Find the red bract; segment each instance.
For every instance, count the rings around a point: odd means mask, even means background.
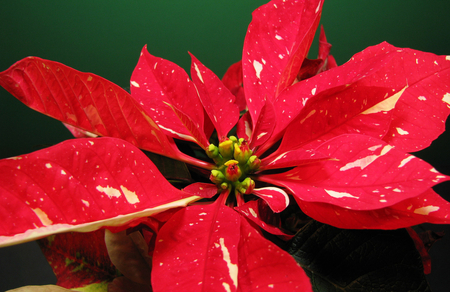
[[[449,224],[450,205],[430,189],[436,184],[450,179],[423,161],[407,153],[425,148],[444,130],[444,123],[450,112],[450,58],[392,46],[386,43],[368,48],[340,67],[336,65],[322,29],[317,61],[306,58],[321,16],[323,1],[287,1],[275,0],[255,11],[245,39],[242,60],[228,70],[222,81],[192,55],[191,78],[177,65],[151,55],[144,46],[131,79],[131,94],[108,81],[93,74],[80,72],[58,63],[31,57],[20,61],[0,74],[0,84],[29,107],[62,121],[78,136],[98,135],[104,138],[76,139],[30,154],[0,161],[1,243],[7,245],[66,231],[91,231],[102,227],[147,225],[157,236],[149,240],[153,254],[152,283],[154,291],[200,291],[207,290],[244,291],[267,289],[311,291],[311,286],[303,271],[288,254],[263,237],[259,228],[283,238],[290,238],[276,215],[295,201],[305,214],[319,221],[342,228],[364,228],[395,229],[425,222]],[[200,180],[179,190],[168,183],[149,159],[136,147],[185,162]],[[166,213],[154,220],[138,219],[191,203],[188,207]],[[201,197],[206,198],[203,203],[192,203]],[[236,127],[236,136],[228,134]]]

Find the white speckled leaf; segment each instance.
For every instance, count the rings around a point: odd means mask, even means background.
[[[333,159],[297,167],[284,173],[271,175],[260,175],[258,179],[288,188],[294,196],[300,200],[311,202],[322,202],[353,210],[370,210],[381,209],[395,204],[401,201],[418,196],[436,184],[450,179],[450,177],[439,173],[430,165],[424,161],[390,146],[381,140],[367,136],[351,134],[339,136],[321,145],[316,150]]]
[[[408,49],[397,48],[385,42],[376,46],[370,47],[355,55],[347,63],[295,84],[280,95],[278,99],[277,115],[285,114],[296,118],[287,128],[281,145],[278,151],[292,150],[308,143],[314,147],[336,135],[355,133],[363,134],[382,139],[401,150],[408,152],[417,151],[426,147],[444,131],[445,121],[450,112],[450,88],[450,58]],[[290,105],[300,102],[306,103],[299,113],[292,110],[298,107]],[[283,123],[278,122],[274,135],[283,130]],[[295,135],[299,131],[303,135]]]
[[[131,94],[142,106],[163,131],[166,135],[183,140],[194,141],[197,137],[193,137],[184,124],[179,119],[168,105],[168,103],[181,111],[192,120],[196,128],[203,132],[204,118],[203,107],[199,99],[194,85],[190,80],[188,74],[179,66],[167,60],[151,55],[147,50],[145,45],[141,52],[139,60],[133,72],[130,83]]]
[[[282,90],[291,85],[295,79],[303,61],[307,54],[319,22],[322,9],[323,1],[318,0],[310,1],[278,1],[271,1],[271,2],[262,6],[253,12],[253,19],[248,28],[244,44],[242,63],[244,79],[244,89],[248,107],[254,126],[258,118],[260,111],[267,99],[274,103],[276,98]],[[286,118],[281,116],[277,118]]]
[[[191,201],[199,198],[183,192],[170,185],[153,164],[140,150],[129,143],[116,138],[99,138],[95,139],[79,139],[69,140],[48,148],[26,155],[0,160],[0,245],[4,246],[37,239],[56,233],[71,231],[92,231],[105,226],[120,226],[136,218],[147,216],[175,207],[184,206]]]
[[[235,126],[239,118],[239,108],[235,103],[235,97],[226,87],[216,75],[191,54],[191,77],[198,91],[200,99],[211,122],[215,128],[220,141],[227,137],[228,132]]]
[[[352,210],[343,208],[332,204],[312,202],[308,202],[296,199],[303,212],[319,221],[339,228],[354,229],[395,229],[408,227],[424,223],[443,224],[450,224],[450,203],[442,198],[430,188],[426,191],[418,196],[400,202],[391,206],[385,208],[373,210]]]
[[[266,239],[237,212],[222,204],[219,199],[214,204],[190,206],[179,211],[163,226],[158,234],[153,260],[152,277],[152,286],[155,291],[251,291],[269,289],[276,291],[312,291],[309,279],[304,272],[290,255]]]
[[[16,63],[6,70],[0,73],[0,85],[29,107],[72,126],[82,129],[96,135],[120,138],[127,141],[140,148],[164,155],[176,158],[180,155],[172,140],[167,138],[150,117],[132,96],[119,86],[95,74],[81,72],[60,63],[35,57],[28,57]]]
[[[239,228],[241,217],[236,211],[224,205],[219,200],[212,204],[190,206],[179,211],[161,228],[157,236],[155,250],[153,256],[152,283],[153,291],[237,291],[238,282],[238,255],[237,250],[240,238]]]

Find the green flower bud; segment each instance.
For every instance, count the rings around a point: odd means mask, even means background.
[[[250,156],[247,162],[247,165],[248,167],[251,172],[254,172],[258,170],[261,164],[261,160],[255,155],[251,155],[253,156]]]
[[[234,156],[235,160],[239,161],[241,164],[245,164],[251,156],[253,153],[249,148],[249,147],[248,143],[244,140],[239,144],[241,145],[235,144],[234,147]]]
[[[219,144],[219,151],[223,158],[228,159],[232,158],[233,156],[234,147],[233,146],[234,142],[231,140],[229,139],[224,141]]]
[[[217,170],[212,170],[209,179],[214,183],[218,185],[225,181],[225,177],[223,173],[221,171]]]
[[[239,185],[237,188],[240,193],[245,194],[251,194],[253,191],[255,187],[255,182],[250,177],[246,177],[243,182],[239,184]]]

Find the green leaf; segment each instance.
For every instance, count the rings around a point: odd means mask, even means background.
[[[408,291],[431,291],[424,275],[421,258],[406,230],[350,230],[340,229],[314,221],[311,221],[302,228],[293,239],[289,247],[288,251],[305,270],[311,280],[314,291]]]
[[[57,278],[57,285],[66,288],[75,288],[86,287],[85,291],[102,291],[98,288],[104,286],[115,278],[118,274],[117,270],[111,262],[108,255],[104,240],[104,230],[97,230],[97,231],[86,233],[66,233],[53,235],[38,241],[39,245]],[[104,284],[89,286],[92,284],[100,284]]]
[[[172,184],[188,184],[193,182],[191,175],[187,166],[184,162],[177,160],[164,156],[150,152],[144,150],[144,152],[152,161],[165,178]]]

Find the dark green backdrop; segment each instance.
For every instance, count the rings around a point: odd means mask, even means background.
[[[12,1],[0,0],[0,71],[4,70],[21,58],[31,55],[58,61],[82,71],[89,71],[104,77],[124,87],[129,86],[129,79],[143,45],[148,44],[150,53],[170,60],[187,69],[190,61],[187,51],[191,52],[221,77],[229,65],[239,60],[246,28],[251,19],[251,11],[268,1],[255,0],[185,1],[146,1],[140,0],[106,1],[102,0],[90,1]],[[450,1],[404,1],[380,0],[376,1],[328,0],[324,5],[322,20],[328,39],[333,45],[332,52],[339,64],[344,63],[355,53],[368,46],[387,41],[396,46],[413,48],[438,54],[450,54],[449,21]],[[71,137],[60,123],[26,108],[4,90],[0,88],[0,158],[26,153]],[[37,246],[33,243],[16,247],[0,249],[0,291],[26,284],[37,284],[48,283],[47,275],[51,273],[34,250]],[[450,255],[440,256],[443,252],[450,249],[450,237],[436,244],[433,261],[434,274],[429,277],[435,291],[448,291],[444,287],[449,287]],[[450,155],[449,151],[450,132],[440,137],[431,149],[418,154],[443,172],[449,175]],[[448,183],[438,191],[443,195],[450,193]],[[317,50],[312,50],[313,58]]]

